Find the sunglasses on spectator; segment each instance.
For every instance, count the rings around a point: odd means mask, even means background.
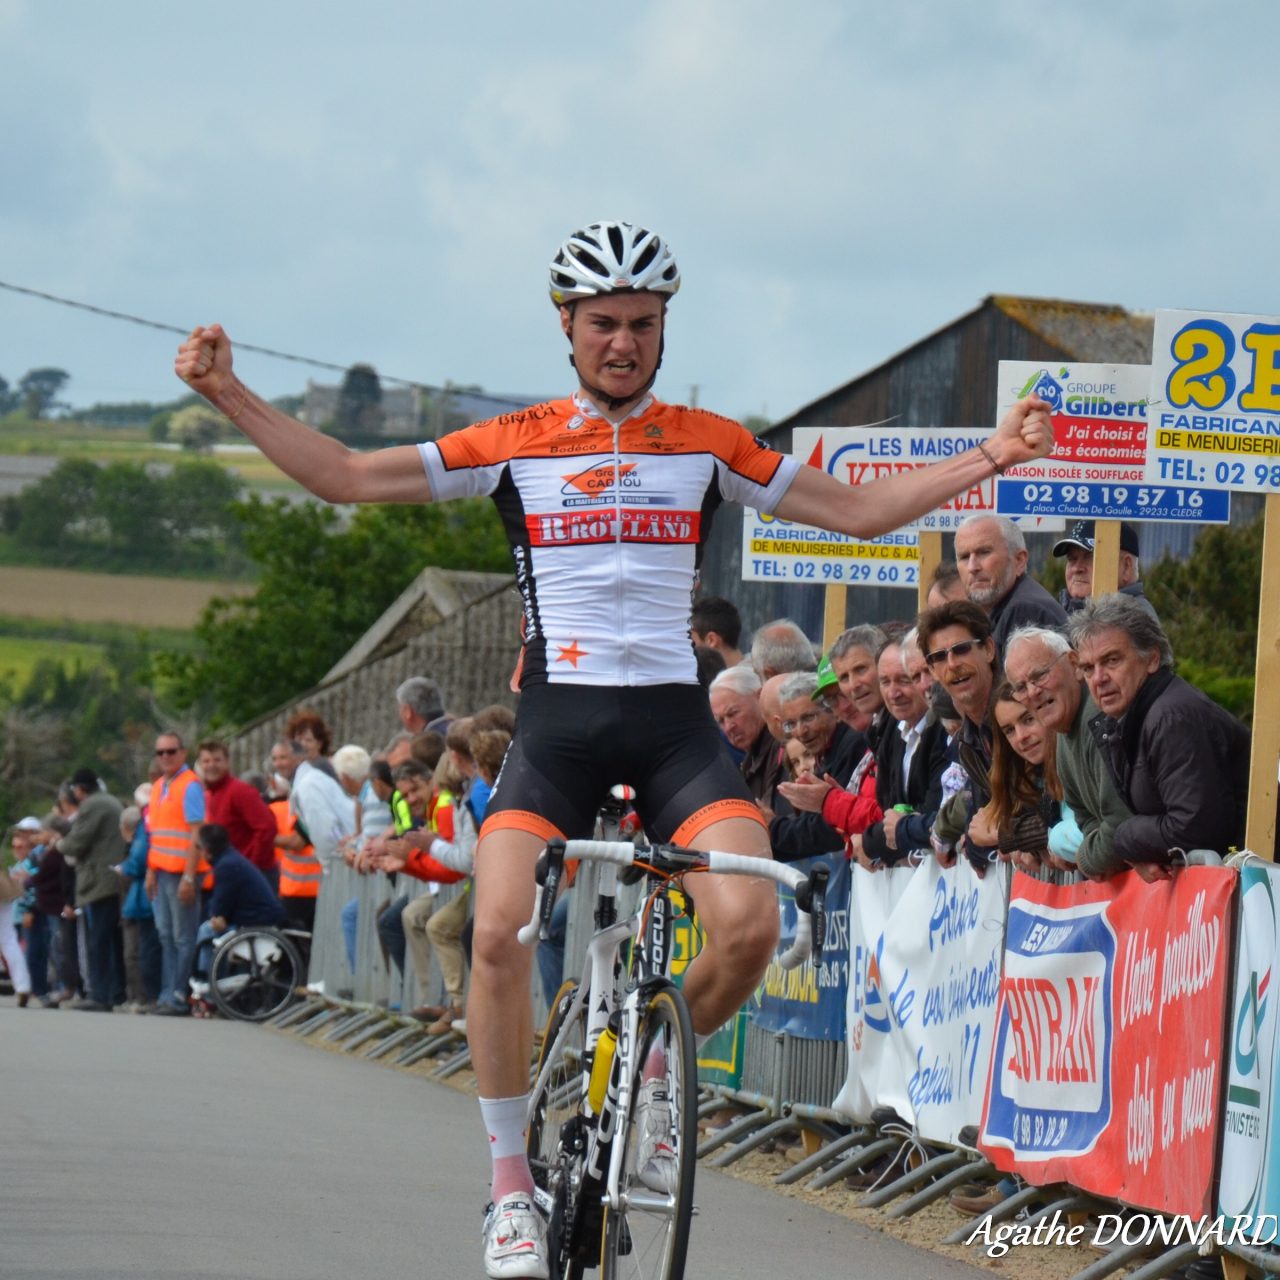
[[[803,713],[798,720],[785,720],[782,724],[783,732],[789,735],[793,734],[801,727],[807,728],[813,725],[819,718],[822,712],[817,709]]]
[[[155,751],[155,755],[160,756],[167,756],[180,754],[181,748],[157,748]]]
[[[1010,691],[1016,699],[1022,699],[1031,688],[1043,689],[1048,678],[1054,667],[1059,661],[1068,655],[1064,652],[1056,656],[1050,664],[1029,673],[1025,681],[1011,684]]]
[[[925,655],[925,661],[931,667],[941,664],[950,656],[963,657],[982,644],[981,641],[971,639],[951,645],[945,648],[930,652]]]

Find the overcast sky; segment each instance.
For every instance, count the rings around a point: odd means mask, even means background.
[[[163,0],[0,0],[0,280],[172,324],[221,321],[235,339],[437,385],[447,380],[540,397],[573,385],[546,286],[546,264],[569,230],[597,218],[628,217],[656,228],[674,247],[685,283],[671,310],[659,395],[729,413],[783,417],[999,292],[1156,307],[1280,313],[1280,193],[1274,84],[1280,3],[1251,3],[842,0],[637,0],[621,5],[243,0],[194,5]],[[0,290],[0,374],[13,383],[32,366],[65,367],[71,403],[173,398],[173,337]],[[278,396],[336,376],[245,353],[236,367],[256,390]]]

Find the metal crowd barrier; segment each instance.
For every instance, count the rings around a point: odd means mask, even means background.
[[[731,1106],[741,1114],[701,1141],[697,1153],[724,1167],[783,1135],[805,1134],[807,1155],[774,1179],[784,1185],[807,1179],[812,1190],[832,1185],[849,1173],[864,1170],[908,1144],[916,1154],[905,1170],[881,1186],[869,1187],[859,1203],[899,1217],[914,1213],[974,1176],[994,1179],[998,1174],[972,1145],[923,1144],[898,1118],[879,1109],[864,1123],[854,1123],[830,1107],[846,1079],[847,1057],[844,1042],[809,1039],[765,1029],[748,1017],[741,1074],[737,1086],[705,1085],[700,1115]],[[309,980],[314,998],[282,1015],[276,1022],[303,1034],[319,1033],[349,1051],[406,1065],[431,1056],[437,1077],[447,1076],[469,1064],[464,1038],[455,1034],[430,1037],[420,1025],[394,1012],[441,1001],[442,987],[435,964],[431,991],[419,992],[410,956],[402,976],[383,955],[374,922],[377,909],[400,894],[416,897],[429,890],[423,883],[401,875],[394,886],[384,874],[360,876],[340,862],[327,870],[318,901]],[[1116,1212],[1120,1205],[1068,1188],[1024,1185],[989,1212],[965,1222],[946,1238],[947,1243],[964,1243],[986,1222],[997,1226],[1029,1212],[1028,1227],[1060,1213]],[[566,931],[564,975],[578,974],[592,933],[597,865],[584,864],[572,889]],[[1123,1246],[1083,1266],[1074,1280],[1098,1280],[1140,1260],[1143,1265],[1133,1275],[1152,1280],[1191,1260],[1184,1245],[1149,1258],[1146,1245]],[[353,898],[358,902],[356,968],[351,971],[342,937],[341,912]],[[1238,1255],[1253,1265],[1280,1272],[1276,1253],[1241,1249]],[[536,1028],[544,1024],[546,1009],[536,967],[532,994]],[[1061,884],[1079,879],[1078,873],[1043,871],[1037,878]],[[439,889],[441,907],[463,889],[460,885]],[[976,1131],[962,1135],[962,1143],[976,1143]],[[1211,861],[1195,853],[1188,863]],[[623,912],[635,900],[619,901]]]

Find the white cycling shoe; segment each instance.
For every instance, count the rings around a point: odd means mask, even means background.
[[[661,1077],[643,1082],[638,1098],[635,1115],[640,1136],[637,1154],[637,1176],[644,1185],[655,1192],[669,1194],[675,1190],[678,1177],[678,1170],[672,1132],[672,1111],[667,1081]]]
[[[546,1220],[536,1205],[534,1194],[521,1191],[507,1195],[487,1209],[484,1227],[484,1259],[486,1275],[494,1280],[521,1278],[525,1280],[548,1280],[549,1270],[546,1236]]]

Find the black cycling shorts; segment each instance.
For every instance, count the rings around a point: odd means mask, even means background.
[[[620,688],[541,683],[522,692],[516,730],[491,796],[481,834],[512,827],[543,837],[591,838],[598,810],[615,784],[628,784],[637,790],[636,808],[650,837],[686,844],[713,822],[742,816],[764,823],[741,774],[729,756],[710,711],[707,694],[699,685],[673,684]]]

